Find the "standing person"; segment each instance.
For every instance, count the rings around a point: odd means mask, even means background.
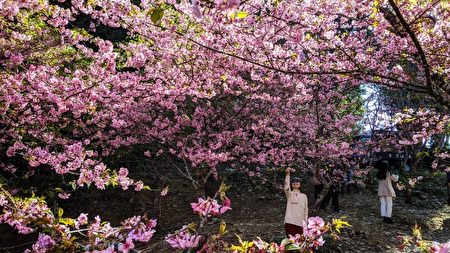
[[[336,174],[331,173],[333,172],[328,172],[328,175],[324,177],[327,182],[331,183],[331,184],[330,188],[320,204],[320,209],[322,210],[326,209],[331,198],[331,204],[333,207],[333,211],[339,213],[342,211],[339,208],[339,189],[341,178]]]
[[[323,185],[322,181],[323,181],[320,171],[321,170],[316,170],[312,177],[310,179],[311,184],[314,186],[314,199],[317,200],[318,196],[322,191],[324,186]]]
[[[291,180],[290,176],[293,171],[289,166],[286,170],[286,175],[285,180],[284,189],[287,199],[285,218],[284,222],[285,224],[285,229],[287,237],[290,235],[294,236],[298,234],[303,234],[303,228],[302,226],[304,221],[306,222],[308,218],[308,200],[306,194],[300,192],[301,187],[300,178],[295,177]]]
[[[378,183],[378,194],[380,201],[381,217],[383,218],[383,222],[388,223],[393,223],[391,216],[392,215],[393,199],[397,196],[392,185],[392,181],[397,182],[399,177],[396,175],[392,175],[389,171],[389,164],[386,160],[377,162],[376,166],[378,169],[377,175]]]
[[[339,201],[338,199],[339,195],[340,181],[342,180],[340,176],[337,172],[335,173],[328,171],[323,177],[325,181],[331,184],[331,185],[327,193],[321,203],[319,208],[322,210],[326,209],[329,203],[330,199],[331,199],[332,204],[334,213],[335,212],[341,212],[339,208]]]

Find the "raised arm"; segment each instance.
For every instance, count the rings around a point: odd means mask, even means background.
[[[391,181],[396,182],[399,180],[399,176],[394,174],[390,174],[389,172],[389,176],[391,180]]]
[[[287,167],[286,172],[284,187],[284,191],[287,197],[289,196],[290,186],[290,171],[291,171],[289,167],[288,169]]]

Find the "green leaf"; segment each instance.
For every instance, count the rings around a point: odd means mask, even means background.
[[[288,244],[289,245],[286,245],[285,249],[287,250],[285,251],[301,250],[301,249],[298,245],[294,244]]]
[[[220,196],[222,200],[225,199],[226,195],[226,190],[227,192],[230,188],[231,187],[227,185],[223,182],[225,181],[222,181],[219,189]]]
[[[254,243],[253,241],[249,242],[250,241],[243,241],[239,235],[235,234],[238,238],[240,245],[231,245],[230,250],[239,252],[240,253],[247,253],[252,246],[253,248]]]
[[[226,227],[226,223],[222,221],[220,224],[219,230],[219,234],[223,236],[224,235],[227,233]]]
[[[236,14],[237,18],[240,19],[246,18],[248,15],[248,13],[244,11],[238,11]]]
[[[342,228],[351,227],[351,226],[348,222],[341,219],[333,219],[332,221],[332,225],[333,225],[335,230],[339,233],[340,233]]]
[[[77,186],[75,181],[72,181],[68,184],[73,188],[71,189],[76,190]]]
[[[281,245],[285,245],[290,243],[289,239],[287,238],[286,238],[282,240]]]
[[[62,216],[64,212],[62,208],[58,208],[58,217],[62,217]]]
[[[74,219],[68,218],[63,218],[58,220],[60,221],[59,222],[65,225],[73,227],[75,226],[75,222]]]
[[[142,189],[146,190],[150,190],[152,189],[148,186],[146,185],[142,187],[144,188]]]
[[[157,23],[162,19],[164,14],[164,10],[160,7],[158,7],[154,9],[151,15],[151,18],[152,22],[156,24]]]

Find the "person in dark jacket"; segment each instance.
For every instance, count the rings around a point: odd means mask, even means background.
[[[323,177],[324,181],[328,182],[326,183],[331,183],[329,190],[326,195],[322,201],[320,205],[320,209],[322,210],[326,209],[329,203],[330,199],[331,199],[333,210],[335,212],[340,212],[339,205],[339,199],[338,201],[340,184],[342,180],[342,179],[338,173],[332,171],[328,171]]]

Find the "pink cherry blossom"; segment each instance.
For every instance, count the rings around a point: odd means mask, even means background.
[[[234,8],[239,7],[240,3],[240,0],[227,0],[227,6],[231,8]]]
[[[124,253],[128,253],[132,248],[133,250],[135,246],[131,238],[127,238],[125,242],[119,245],[118,249],[122,252]]]
[[[316,216],[317,217],[309,217],[307,221],[303,224],[304,231],[304,235],[310,237],[320,237],[320,236],[323,232],[323,231],[325,224],[324,220],[320,217]]]
[[[21,64],[24,60],[24,58],[22,54],[18,53],[16,54],[11,54],[10,57],[11,62],[13,65],[17,65]]]
[[[217,200],[209,198],[205,200],[202,198],[198,198],[198,202],[196,203],[191,203],[191,206],[194,212],[207,217],[213,216],[217,216],[222,214],[229,210],[231,210],[231,206],[222,205],[218,204]],[[226,203],[230,203],[232,202],[228,202]]]
[[[4,206],[4,205],[8,204],[8,202],[5,195],[0,194],[0,206]]]
[[[202,237],[203,236],[197,235],[192,235],[188,230],[187,226],[183,226],[182,230],[181,228],[177,233],[167,235],[165,239],[168,244],[173,248],[182,249],[187,249],[195,247],[197,247]]]
[[[61,192],[63,193],[58,193],[58,197],[62,199],[69,199],[69,198],[71,194],[66,192]]]
[[[345,162],[356,150],[348,141],[361,117],[354,113],[355,99],[345,91],[358,89],[362,83],[372,83],[385,87],[416,92],[443,105],[450,105],[446,83],[449,72],[449,16],[446,4],[434,4],[427,1],[380,1],[367,0],[349,1],[279,1],[275,4],[255,0],[179,1],[119,1],[99,0],[86,2],[81,0],[65,1],[63,8],[59,1],[22,0],[18,1],[1,1],[0,16],[2,24],[0,45],[5,56],[0,59],[2,71],[0,99],[0,142],[2,147],[0,168],[9,177],[36,177],[41,168],[62,177],[68,175],[77,177],[64,192],[83,187],[95,187],[102,190],[117,185],[124,189],[142,190],[143,183],[129,177],[128,169],[107,165],[104,161],[121,156],[123,150],[143,148],[145,159],[170,157],[171,161],[184,161],[188,170],[185,175],[220,175],[220,165],[229,164],[242,171],[240,164],[273,165],[299,164],[302,170],[306,170],[305,161],[323,162],[331,159]],[[436,110],[408,108],[395,116],[395,124],[405,135],[372,142],[368,152],[395,149],[412,149],[429,138],[443,133],[449,124],[449,115]],[[17,209],[6,208],[0,219],[23,233],[34,232],[33,221],[39,218],[52,219],[48,207],[36,198],[28,202],[19,201]],[[193,203],[194,212],[207,216],[220,215],[231,208],[208,199]],[[94,220],[88,237],[98,244],[106,240],[103,235],[120,234],[118,229]],[[94,32],[100,25],[107,29],[123,30],[127,39],[113,41]],[[72,26],[79,15],[90,19],[82,34]],[[408,34],[402,22],[393,24],[401,16],[412,29]],[[154,18],[161,6],[165,11],[156,25]],[[439,158],[449,156],[440,150],[430,154]],[[308,230],[317,235],[319,225]],[[35,17],[36,21],[31,22],[23,16]]]
[[[231,207],[231,201],[227,196],[223,201],[223,205],[226,207]]]
[[[137,181],[136,183],[135,181],[135,191],[141,191],[143,189],[144,185],[145,184],[141,181]]]
[[[440,250],[439,249],[438,253],[449,253],[450,251],[450,242],[448,242],[446,243],[441,245]]]
[[[44,253],[52,249],[52,248],[55,244],[55,241],[52,240],[50,236],[43,234],[39,234],[37,242],[32,246],[33,252],[40,252]]]
[[[203,16],[201,12],[200,5],[199,1],[197,0],[192,0],[192,13],[195,17],[199,19],[203,18]]]
[[[309,246],[309,247],[317,249],[322,246],[324,245],[325,241],[321,235],[320,237],[312,242]]]
[[[148,242],[153,236],[156,231],[156,230],[153,229],[156,227],[157,223],[156,219],[152,219],[144,222],[140,216],[135,216],[133,217],[128,219],[122,222],[122,226],[126,228],[131,229],[127,236],[129,238],[136,241],[143,242]]]
[[[164,187],[161,191],[160,195],[162,196],[166,196],[169,190],[169,186],[165,186],[167,187]]]
[[[87,224],[88,220],[87,214],[83,213],[81,213],[77,219],[78,222],[82,225],[83,225]]]

